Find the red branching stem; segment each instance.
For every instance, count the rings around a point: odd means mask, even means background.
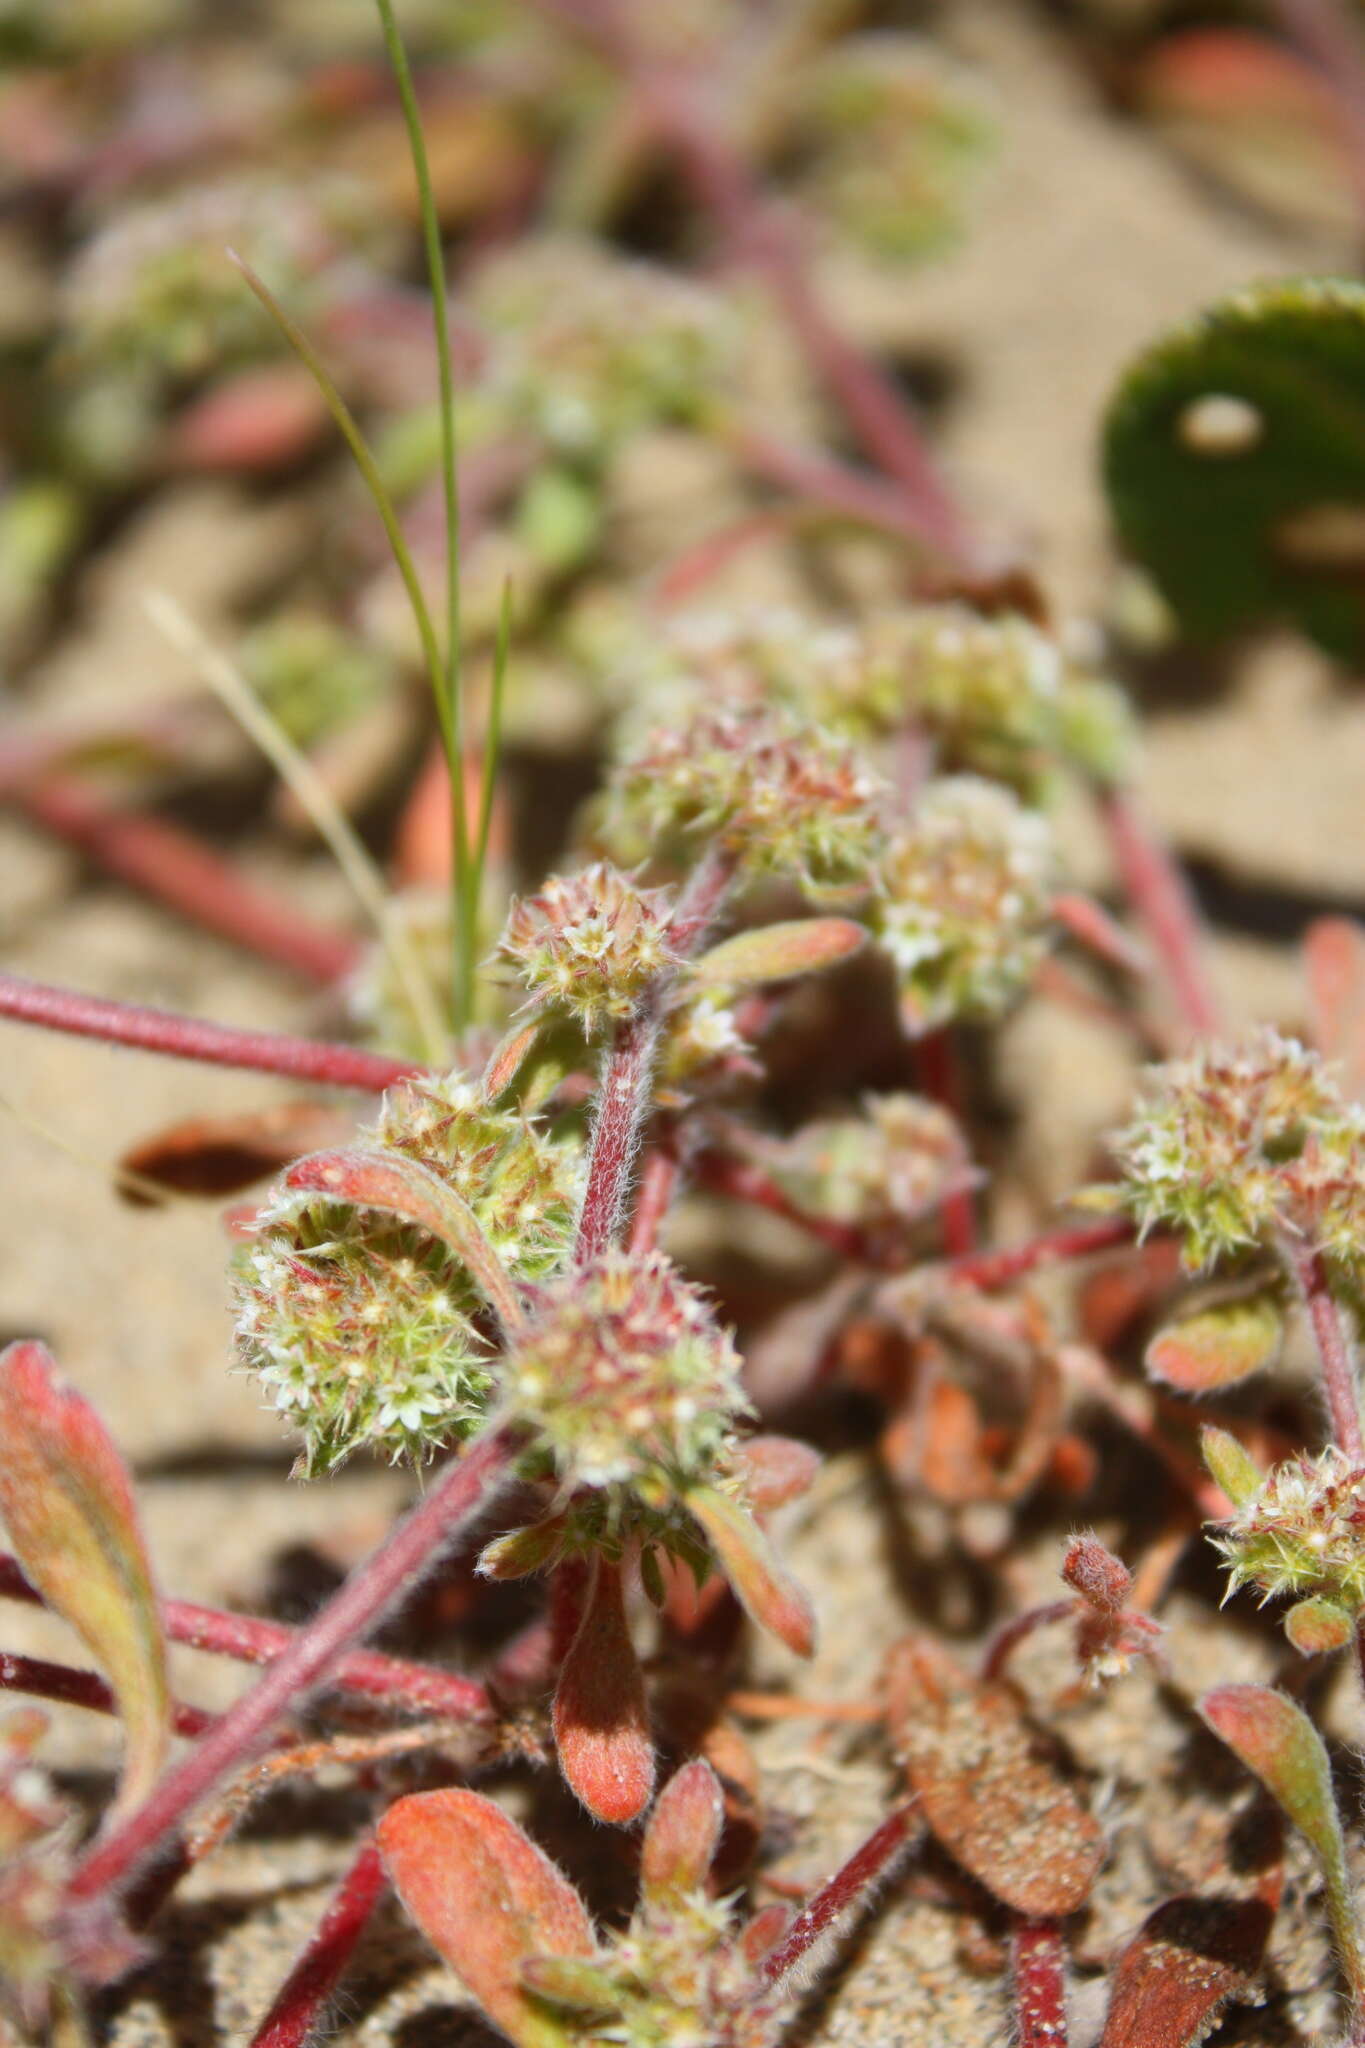
[[[385,1889],[386,1879],[378,1850],[373,1840],[367,1840],[346,1872],[307,1945],[300,1954],[252,2040],[251,2048],[303,2048],[317,2027],[345,1969],[355,1951]]]
[[[43,1659],[0,1650],[0,1690],[12,1691],[109,1715],[117,1715],[118,1705],[110,1688],[97,1674]],[[196,1740],[212,1726],[215,1716],[203,1710],[177,1702],[173,1708],[173,1725],[176,1734]]]
[[[1001,1626],[989,1641],[982,1661],[981,1674],[983,1680],[989,1682],[1003,1677],[1009,1660],[1017,1646],[1038,1629],[1074,1618],[1077,1610],[1076,1598],[1068,1598],[1036,1607],[1017,1616]]]
[[[419,1065],[345,1045],[221,1025],[36,982],[0,972],[0,1017],[180,1058],[285,1076],[328,1086],[380,1092],[406,1076],[422,1071]]]
[[[17,800],[29,817],[75,846],[109,872],[174,909],[198,925],[324,986],[333,984],[354,966],[359,948],[351,934],[320,927],[246,878],[190,834],[158,818],[113,806],[76,777],[52,777],[17,792]]]
[[[719,1194],[765,1209],[790,1221],[846,1259],[864,1265],[887,1265],[856,1227],[810,1213],[799,1206],[759,1165],[720,1151],[710,1150],[698,1153],[689,1163],[692,1177],[698,1185]]]
[[[1321,1254],[1294,1238],[1285,1235],[1283,1246],[1310,1321],[1319,1358],[1322,1386],[1328,1410],[1334,1442],[1353,1465],[1365,1463],[1365,1444],[1362,1440],[1358,1373],[1351,1342]]]
[[[1220,1009],[1208,975],[1203,928],[1189,888],[1167,848],[1152,831],[1126,790],[1115,788],[1104,792],[1099,804],[1125,893],[1145,929],[1154,954],[1161,964],[1184,1025],[1195,1036],[1215,1035],[1220,1026]]]
[[[639,1191],[630,1229],[629,1250],[634,1255],[644,1255],[654,1250],[663,1221],[676,1190],[680,1173],[679,1162],[672,1153],[658,1147],[648,1153],[640,1178]]]
[[[601,1255],[614,1240],[624,1212],[631,1173],[649,1107],[654,1064],[665,1005],[674,974],[671,968],[646,992],[633,1015],[619,1025],[614,1044],[605,1059],[598,1087],[576,1242],[576,1259],[581,1265]],[[675,954],[683,961],[695,952],[708,931],[726,895],[734,873],[734,859],[716,850],[704,856],[683,892],[669,929]]]
[[[742,423],[728,430],[726,436],[743,465],[753,473],[791,492],[805,506],[911,541],[923,539],[919,522],[907,511],[902,494],[880,475],[851,466],[820,450],[789,443]]]
[[[764,1983],[771,1989],[781,1985],[813,1947],[850,1909],[862,1902],[872,1887],[887,1877],[910,1840],[914,1810],[910,1804],[895,1809],[807,1903],[763,1966]]]
[[[283,1714],[301,1702],[332,1671],[350,1645],[370,1628],[441,1559],[510,1480],[520,1439],[513,1430],[501,1429],[484,1435],[447,1467],[425,1498],[349,1578],[338,1593],[188,1755],[163,1776],[144,1804],[89,1848],[72,1877],[69,1896],[76,1903],[122,1889],[171,1838],[192,1810],[225,1778],[248,1761]]]
[[[1028,1919],[1020,1917],[1015,1920],[1012,1942],[1012,1971],[1018,2048],[1066,2048],[1069,2039],[1065,1991],[1065,1949],[1058,1923],[1051,1919]]]
[[[1271,11],[1321,74],[1333,96],[1350,146],[1351,168],[1359,209],[1365,217],[1365,43],[1358,20],[1340,0],[1272,0]]]
[[[333,1689],[401,1710],[457,1718],[485,1719],[494,1712],[486,1690],[474,1681],[438,1667],[359,1650],[342,1657],[328,1680]],[[177,1600],[163,1602],[160,1616],[168,1638],[173,1642],[254,1665],[267,1665],[282,1656],[295,1640],[298,1631],[282,1624]],[[44,1602],[13,1558],[0,1553],[0,1597],[40,1605]]]
[[[976,1253],[943,1262],[938,1270],[944,1278],[957,1285],[992,1291],[1005,1287],[1045,1265],[1080,1260],[1135,1243],[1137,1227],[1126,1217],[1109,1217],[1095,1223],[1067,1226],[997,1252]]]
[[[674,152],[700,206],[708,213],[730,260],[764,277],[779,301],[806,356],[843,411],[869,458],[899,485],[903,520],[941,560],[961,569],[971,566],[973,551],[962,515],[936,468],[911,409],[884,371],[843,333],[824,306],[810,281],[801,226],[769,198],[738,152],[712,119],[706,95],[685,77],[658,67],[631,34],[630,13],[609,0],[539,0],[542,10],[567,23],[594,46],[630,87],[637,116]]]

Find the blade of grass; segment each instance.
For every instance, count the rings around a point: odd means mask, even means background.
[[[470,929],[476,933],[493,813],[496,780],[501,748],[503,713],[512,621],[511,582],[504,580],[495,644],[487,725],[485,734],[477,830],[468,883],[470,893],[466,911]]]
[[[463,772],[462,649],[460,586],[460,519],[454,382],[440,226],[415,87],[391,0],[376,0],[388,56],[397,86],[418,192],[422,233],[430,286],[438,368],[442,448],[441,470],[446,524],[446,644],[443,677],[448,711],[442,728],[446,743],[452,795],[453,875],[456,909],[452,971],[455,1016],[459,1029],[468,1025],[472,1013],[479,861],[471,861]]]
[[[171,644],[184,654],[286,782],[323,837],[362,908],[371,918],[412,1011],[429,1060],[440,1066],[446,1057],[445,1033],[439,1007],[410,937],[394,913],[383,880],[366,849],[317,772],[259,700],[236,666],[204,637],[180,606],[164,593],[148,592],[143,600],[149,616]]]

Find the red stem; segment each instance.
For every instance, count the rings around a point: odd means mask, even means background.
[[[180,1058],[276,1074],[329,1086],[379,1092],[406,1076],[423,1071],[419,1065],[345,1045],[225,1026],[36,982],[0,972],[0,1017]]]
[[[359,949],[352,935],[321,927],[243,878],[232,866],[187,833],[159,819],[117,808],[73,777],[53,777],[16,792],[17,801],[29,817],[77,847],[111,873],[176,910],[200,926],[325,986],[335,983],[354,966]]]
[[[856,1227],[809,1213],[796,1204],[761,1167],[722,1152],[710,1151],[698,1153],[689,1165],[694,1182],[716,1193],[758,1206],[790,1221],[845,1258],[860,1264],[885,1265]]]
[[[1358,1372],[1340,1307],[1332,1291],[1324,1261],[1319,1253],[1287,1235],[1283,1240],[1286,1255],[1308,1313],[1318,1353],[1323,1389],[1328,1408],[1334,1442],[1354,1466],[1365,1462],[1365,1444],[1362,1440]]]
[[[1127,791],[1115,788],[1102,793],[1099,806],[1126,894],[1143,925],[1154,952],[1161,964],[1183,1021],[1194,1036],[1216,1035],[1220,1025],[1220,1009],[1206,969],[1204,936],[1199,915],[1186,882],[1168,849],[1152,832]]]
[[[41,1659],[0,1650],[0,1689],[26,1694],[108,1715],[118,1714],[117,1702],[111,1689],[97,1674]],[[190,1705],[174,1703],[172,1724],[176,1734],[195,1740],[213,1726],[216,1716]]]
[[[222,1779],[247,1762],[278,1719],[328,1676],[350,1644],[370,1629],[442,1557],[511,1479],[519,1438],[511,1430],[498,1430],[482,1437],[447,1467],[429,1493],[354,1573],[314,1620],[296,1634],[289,1647],[184,1759],[164,1775],[142,1806],[93,1844],[75,1870],[67,1894],[74,1903],[120,1889],[160,1850],[190,1813]]]
[[[251,2048],[302,2048],[313,2035],[386,1887],[385,1873],[376,1844],[367,1840],[347,1871],[312,1936],[295,1963],[252,2040]]]
[[[328,1681],[336,1690],[400,1709],[448,1718],[486,1718],[494,1711],[485,1689],[471,1680],[438,1667],[359,1650],[343,1657]],[[160,1615],[167,1637],[174,1642],[255,1665],[271,1664],[287,1651],[298,1633],[295,1629],[263,1619],[229,1613],[183,1601],[163,1601]],[[43,1606],[42,1596],[25,1576],[14,1558],[0,1554],[0,1597]]]
[[[652,1150],[647,1158],[641,1175],[639,1193],[631,1225],[628,1248],[633,1255],[644,1255],[654,1250],[661,1226],[677,1186],[680,1169],[675,1155],[660,1148]]]
[[[1020,1917],[1015,1920],[1012,1942],[1012,1963],[1018,2048],[1066,2048],[1069,2038],[1065,1992],[1065,1949],[1057,1921],[1049,1919],[1027,1919]]]
[[[1038,1629],[1075,1617],[1079,1604],[1074,1597],[1038,1606],[1021,1614],[1001,1626],[988,1643],[982,1662],[981,1675],[983,1681],[990,1682],[1002,1677],[1009,1659],[1019,1644]]]
[[[993,1292],[1047,1264],[1077,1260],[1134,1243],[1137,1227],[1126,1217],[1111,1217],[1095,1223],[1065,1227],[997,1252],[976,1253],[943,1262],[938,1270],[944,1278],[955,1284]]]
[[[909,1840],[913,1810],[908,1804],[892,1812],[803,1908],[763,1967],[764,1983],[771,1988],[779,1986],[820,1938],[852,1907],[862,1901],[871,1887],[887,1875]]]
[[[654,1059],[673,970],[669,970],[645,993],[633,1015],[619,1026],[615,1041],[605,1060],[598,1087],[575,1250],[576,1261],[581,1265],[601,1255],[613,1241],[623,1214],[631,1171],[650,1104]],[[711,925],[734,875],[734,860],[713,851],[702,860],[686,886],[669,929],[676,956],[684,961],[695,951]]]

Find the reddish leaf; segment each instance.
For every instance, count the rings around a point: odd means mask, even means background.
[[[1104,1854],[1100,1829],[1034,1742],[1012,1689],[1000,1682],[977,1682],[927,1637],[911,1637],[894,1647],[887,1664],[888,1723],[911,1786],[920,1796],[926,1821],[946,1849],[999,1899],[1031,1918],[1060,1918],[1076,1910],[1089,1894]]]
[[[1314,1043],[1327,1059],[1338,1062],[1343,1090],[1354,1098],[1365,1098],[1365,926],[1343,918],[1323,918],[1310,925],[1303,943],[1304,966],[1308,987],[1311,1030]]]
[[[173,1125],[129,1150],[120,1162],[126,1170],[169,1190],[218,1198],[244,1190],[305,1153],[346,1138],[354,1122],[344,1111],[317,1104],[301,1103],[224,1118],[193,1118]],[[142,1189],[125,1186],[120,1191],[132,1205],[151,1206],[154,1198]]]
[[[106,1674],[117,1699],[124,1732],[125,1760],[117,1807],[121,1811],[140,1805],[161,1771],[170,1729],[170,1703],[160,1616],[128,1472],[94,1409],[62,1379],[44,1345],[21,1341],[0,1354],[0,1513],[24,1570],[53,1609],[76,1630]]]
[[[389,1875],[408,1912],[490,2018],[520,2048],[565,2048],[566,2032],[521,1986],[521,1967],[531,1956],[592,1957],[596,1943],[582,1900],[556,1867],[505,1813],[490,1800],[467,1790],[449,1789],[402,1797],[381,1819],[377,1836]]]
[[[642,1842],[640,1875],[642,1891],[649,1899],[702,1890],[719,1846],[725,1808],[719,1782],[710,1765],[698,1758],[678,1771],[663,1788],[650,1819]]]
[[[339,1201],[379,1210],[415,1224],[447,1244],[467,1267],[508,1332],[516,1331],[525,1319],[508,1275],[468,1202],[427,1167],[396,1152],[351,1148],[319,1152],[297,1162],[285,1176],[285,1185],[295,1191],[314,1191]]]
[[[581,1621],[560,1673],[554,1701],[553,1724],[559,1761],[566,1780],[596,1819],[625,1826],[640,1816],[652,1794],[655,1770],[643,1676],[629,1632],[619,1567],[598,1559]]]
[[[687,1505],[706,1532],[726,1578],[749,1616],[801,1657],[813,1655],[815,1639],[814,1617],[807,1596],[778,1560],[764,1531],[736,1501],[710,1489],[698,1488],[687,1495]]]
[[[1329,1653],[1343,1649],[1350,1643],[1355,1632],[1355,1616],[1347,1609],[1322,1595],[1298,1601],[1285,1616],[1284,1625],[1286,1636],[1295,1649],[1305,1656]]]
[[[509,1030],[499,1042],[489,1059],[481,1080],[481,1094],[487,1102],[494,1103],[511,1084],[534,1046],[540,1030],[539,1020]]]
[[[1167,1901],[1149,1917],[1118,1962],[1100,2048],[1190,2048],[1203,2040],[1226,2001],[1250,1995],[1275,1913],[1266,1899],[1203,1899],[1179,1897]]]
[[[751,1437],[739,1446],[737,1460],[743,1473],[745,1497],[751,1507],[760,1513],[780,1507],[807,1491],[820,1467],[820,1454],[810,1447],[791,1438],[773,1435]]]
[[[1150,1376],[1180,1391],[1197,1395],[1228,1386],[1273,1363],[1279,1353],[1284,1335],[1284,1315],[1274,1292],[1267,1290],[1248,1297],[1217,1303],[1168,1323],[1148,1344],[1145,1362]]]

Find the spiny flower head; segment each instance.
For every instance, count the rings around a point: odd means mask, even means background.
[[[1213,1540],[1229,1565],[1229,1593],[1246,1584],[1257,1586],[1265,1597],[1324,1595],[1354,1611],[1365,1605],[1365,1468],[1351,1463],[1334,1445],[1315,1457],[1299,1456],[1271,1469],[1256,1492],[1238,1502],[1230,1519],[1219,1526]]]
[[[871,912],[872,927],[898,973],[903,1014],[910,1029],[922,1032],[959,1017],[999,1015],[1026,988],[1047,948],[1054,864],[1052,835],[1046,821],[998,785],[974,776],[940,778],[927,786],[909,826],[892,841],[882,865],[882,890]]]
[[[964,1186],[969,1163],[962,1133],[949,1113],[926,1099],[903,1093],[867,1096],[862,1106],[863,1114],[815,1119],[789,1139],[770,1140],[757,1146],[758,1155],[801,1208],[875,1233],[903,1231],[937,1205],[951,1189]]]
[[[865,888],[882,839],[877,808],[881,785],[851,746],[775,708],[722,706],[699,702],[689,717],[651,729],[618,763],[610,777],[600,821],[603,838],[642,857],[672,842],[720,844],[751,870],[799,877],[814,891]]]
[[[731,313],[713,293],[656,265],[619,256],[588,240],[562,236],[522,243],[482,265],[471,290],[474,313],[491,338],[491,350],[478,399],[521,431],[531,422],[570,459],[598,458],[628,434],[652,423],[694,419],[735,360],[737,333]]]
[[[315,315],[322,295],[334,289],[339,259],[376,243],[375,199],[362,185],[346,178],[287,182],[246,174],[190,186],[120,211],[82,251],[68,274],[63,311],[73,350],[79,359],[122,368],[139,367],[178,379],[198,375],[226,360],[256,355],[274,346],[274,329],[223,250],[236,247],[292,311]]]
[[[1120,1198],[1145,1230],[1166,1225],[1182,1235],[1186,1264],[1194,1270],[1261,1244],[1281,1222],[1296,1228],[1313,1217],[1334,1236],[1349,1224],[1357,1187],[1365,1182],[1365,1157],[1358,1114],[1344,1105],[1318,1055],[1266,1028],[1236,1047],[1212,1046],[1150,1070],[1138,1113],[1112,1144],[1123,1178]]]
[[[510,1410],[532,1427],[565,1485],[598,1489],[627,1484],[664,1497],[712,1480],[732,1441],[735,1423],[749,1411],[740,1384],[740,1358],[728,1334],[717,1324],[705,1299],[660,1252],[641,1256],[610,1250],[589,1266],[559,1281],[507,1367],[505,1397]]]
[[[793,116],[804,167],[798,188],[839,234],[864,246],[873,256],[903,260],[932,252],[957,233],[970,176],[987,152],[992,130],[979,96],[964,73],[917,39],[902,34],[873,32],[846,38],[799,73]]]
[[[236,1298],[238,1352],[304,1439],[304,1470],[329,1471],[362,1445],[413,1461],[474,1431],[486,1412],[492,1382],[490,1349],[482,1330],[482,1296],[451,1249],[416,1226],[314,1194],[283,1190],[268,1202],[238,1263]],[[428,1166],[466,1199],[513,1277],[533,1281],[553,1270],[567,1252],[575,1197],[577,1150],[551,1139],[516,1113],[490,1110],[460,1076],[404,1082],[387,1097],[371,1139]]]
[[[590,1036],[604,1023],[630,1017],[646,988],[676,959],[668,937],[673,905],[666,891],[641,889],[613,866],[599,862],[571,876],[552,876],[537,895],[514,902],[499,948],[500,955],[515,966],[536,1009],[554,1008],[573,1016]]]

